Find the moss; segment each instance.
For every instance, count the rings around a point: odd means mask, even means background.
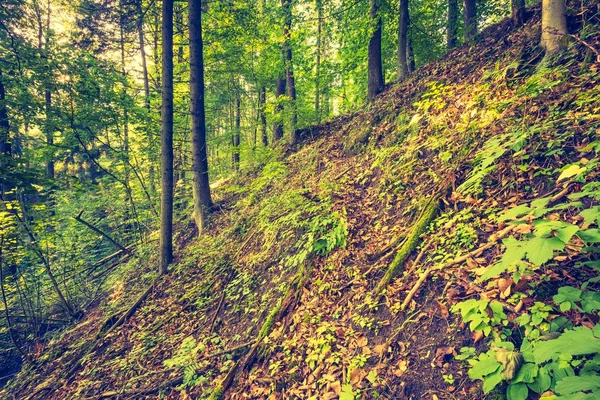
[[[265,338],[269,333],[274,323],[276,318],[280,311],[283,303],[282,298],[280,298],[276,306],[269,314],[266,321],[263,324],[259,332],[258,336],[258,340]]]
[[[425,231],[430,222],[432,221],[437,212],[440,195],[438,194],[428,202],[412,230],[395,256],[386,273],[377,286],[375,293],[380,294],[381,292],[397,274],[403,270],[404,263],[417,246],[419,242],[420,237]]]

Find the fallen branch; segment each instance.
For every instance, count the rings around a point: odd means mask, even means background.
[[[425,207],[410,233],[409,233],[400,249],[396,254],[395,258],[389,266],[387,271],[376,287],[375,292],[378,296],[389,283],[398,273],[402,271],[404,263],[417,246],[421,235],[425,232],[426,228],[436,215],[441,195],[446,190],[443,190],[433,197],[426,203]]]
[[[81,218],[81,217],[84,212],[84,210],[82,210],[77,217],[72,217],[77,221],[81,223],[93,231],[99,234],[104,237],[111,242],[111,243],[124,252],[129,252],[129,250],[125,247],[119,243],[109,235],[104,232],[98,228],[86,221]]]
[[[112,316],[104,322],[96,334],[93,341],[89,345],[82,347],[78,354],[75,357],[75,361],[64,377],[70,379],[73,375],[81,366],[81,360],[87,355],[93,352],[100,343],[102,338],[105,337],[115,329],[124,323],[138,308],[154,288],[160,276],[159,275],[138,298],[130,308],[118,319],[113,323],[115,316]]]
[[[496,243],[515,229],[514,224],[505,228],[499,232],[493,235],[488,239],[488,243],[470,252],[447,263],[440,265],[428,267],[422,274],[409,293],[402,304],[400,310],[404,311],[424,282],[428,277],[432,271],[444,269],[463,262],[469,258],[475,256],[496,245]]]

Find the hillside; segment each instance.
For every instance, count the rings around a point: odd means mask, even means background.
[[[104,296],[89,308],[82,321],[43,344],[33,364],[17,375],[0,394],[0,398],[29,399],[228,398],[399,399],[467,399],[502,398],[512,377],[510,396],[521,399],[548,391],[566,398],[593,398],[599,392],[598,329],[600,303],[597,244],[600,240],[600,176],[598,166],[600,147],[600,61],[590,48],[600,49],[599,16],[584,15],[589,32],[580,32],[560,61],[545,59],[539,46],[539,10],[533,9],[530,21],[515,31],[509,19],[484,31],[475,45],[461,47],[412,74],[406,81],[390,86],[372,105],[304,132],[297,147],[263,151],[261,167],[214,185],[216,205],[209,232],[197,240],[194,226],[182,221],[177,225],[176,260],[168,275],[156,277],[158,258],[155,240],[138,247],[134,257],[113,271]],[[579,32],[582,20],[572,20],[572,32]],[[569,350],[565,343],[579,343],[579,350]],[[126,312],[140,298],[139,308]],[[575,390],[565,387],[570,378]],[[586,378],[587,386],[574,378]]]

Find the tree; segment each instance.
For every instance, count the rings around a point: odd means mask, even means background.
[[[407,58],[408,48],[407,44],[408,40],[407,36],[409,24],[409,13],[408,0],[400,0],[399,5],[399,20],[398,43],[398,80],[402,80],[406,78],[409,71],[409,67]]]
[[[557,52],[565,47],[564,38],[567,34],[566,13],[566,4],[565,0],[542,0],[542,22],[541,45],[548,53]]]
[[[172,232],[173,228],[173,125],[173,4],[174,0],[163,0],[162,14],[162,104],[161,115],[162,119],[161,140],[161,206],[160,239],[161,258],[160,263],[160,272],[165,273],[173,258]]]
[[[368,48],[368,100],[373,101],[379,93],[383,92],[384,86],[381,45],[382,43],[382,24],[381,17],[379,14],[379,0],[370,0],[370,20],[372,32],[370,38]]]
[[[513,24],[516,26],[522,26],[525,21],[525,16],[526,18],[525,11],[525,0],[512,0],[511,2],[512,10],[512,14]]]
[[[209,181],[206,136],[205,97],[204,66],[202,28],[202,0],[190,0],[188,10],[190,45],[190,94],[191,100],[190,105],[191,123],[192,167],[193,181],[192,185],[193,193],[193,216],[200,235],[206,227],[207,214],[212,205]]]
[[[447,30],[447,37],[446,44],[448,50],[455,48],[457,44],[458,17],[458,0],[448,0],[447,21],[446,32]]]
[[[465,42],[471,41],[475,38],[477,31],[477,17],[476,0],[464,0],[464,38]]]
[[[279,72],[277,76],[276,93],[275,92],[276,100],[276,104],[275,108],[276,118],[273,125],[273,141],[275,142],[279,140],[283,137],[283,122],[281,119],[281,114],[283,111],[283,105],[281,102],[281,97],[285,95],[286,89],[286,80],[283,73]],[[283,48],[281,52],[283,54]]]
[[[315,79],[315,110],[317,123],[321,123],[320,96],[321,62],[322,42],[323,20],[323,7],[322,0],[316,0],[317,18],[317,26],[316,49],[316,56]]]
[[[282,11],[284,15],[283,36],[284,39],[283,46],[285,54],[285,62],[286,78],[287,94],[291,102],[292,111],[291,122],[290,144],[294,144],[297,140],[296,128],[297,124],[297,114],[296,93],[296,89],[293,65],[291,42],[290,38],[291,34],[292,12],[292,0],[281,0]]]

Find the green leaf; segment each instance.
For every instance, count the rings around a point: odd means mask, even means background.
[[[535,237],[527,242],[527,259],[536,265],[540,266],[549,260],[553,258],[553,250],[563,250],[566,244],[558,238],[554,237],[550,238]]]
[[[507,388],[507,400],[526,400],[528,395],[528,389],[526,383],[511,383]]]
[[[531,363],[527,363],[521,366],[512,382],[515,383],[523,382],[524,383],[532,383],[537,375],[538,373],[538,365]]]
[[[523,204],[512,208],[506,212],[497,219],[500,221],[513,220],[525,215],[529,214],[532,211],[530,207],[525,204]]]
[[[563,180],[571,177],[576,176],[586,171],[588,169],[585,167],[581,167],[577,164],[571,164],[565,169],[564,169],[560,175],[557,180],[557,183]]]
[[[596,391],[600,390],[600,376],[569,376],[564,378],[557,382],[555,390],[558,394],[565,395],[583,391]]]
[[[599,227],[600,225],[600,206],[595,206],[580,212],[579,216],[583,217],[584,219],[585,224],[589,225],[595,222]]]
[[[501,368],[498,367],[498,368],[495,372],[491,374],[486,376],[483,381],[483,390],[485,394],[486,394],[493,390],[499,383],[503,381],[503,376]]]
[[[540,364],[551,359],[556,354],[560,353],[573,356],[581,355],[594,354],[600,352],[600,339],[595,337],[593,331],[586,327],[579,327],[565,331],[559,338],[551,340],[537,342],[533,350],[534,357],[537,364]]]
[[[533,382],[528,384],[529,388],[533,391],[539,394],[543,393],[551,387],[552,380],[546,368],[543,367],[539,369],[538,373]]]
[[[600,243],[600,229],[589,229],[585,230],[580,230],[577,234],[578,237],[582,240],[587,243]]]
[[[484,376],[494,373],[500,369],[501,364],[492,357],[485,355],[481,355],[482,359],[476,361],[472,368],[468,371],[468,375],[472,380],[483,379]]]

